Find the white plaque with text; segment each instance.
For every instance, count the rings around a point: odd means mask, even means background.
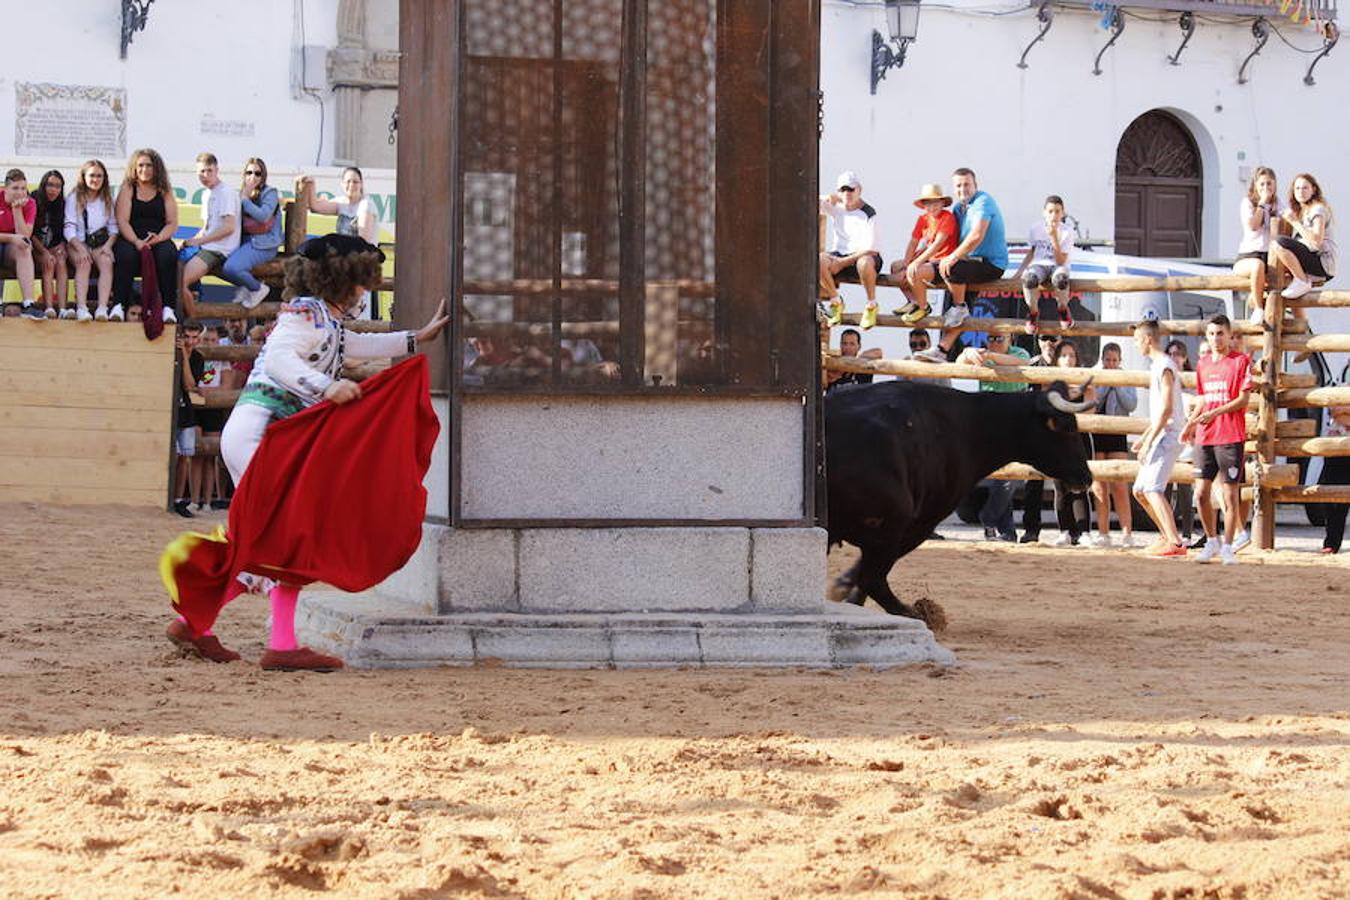
[[[108,87],[16,82],[16,151],[18,155],[55,155],[73,157],[120,157],[126,155],[126,89]]]

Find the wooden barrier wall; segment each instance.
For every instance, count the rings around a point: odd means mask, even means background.
[[[174,330],[171,326],[154,342],[147,341],[139,323],[90,323],[0,318],[0,501],[31,501],[81,505],[109,503],[162,508],[166,507],[173,415]]]

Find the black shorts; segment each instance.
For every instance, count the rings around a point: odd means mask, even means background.
[[[1004,272],[1002,268],[991,264],[981,258],[963,258],[955,262],[951,267],[950,272],[946,279],[947,283],[960,284],[981,284],[1001,280]]]
[[[1113,434],[1095,434],[1092,438],[1096,453],[1128,453],[1127,441],[1125,435]]]
[[[1244,455],[1244,444],[1236,442],[1222,445],[1203,445],[1200,449],[1200,464],[1199,479],[1207,481],[1217,480],[1221,483],[1243,484],[1245,478]]]
[[[860,274],[858,271],[856,264],[847,267],[836,273],[836,277],[860,279]],[[877,274],[883,274],[883,257],[878,253],[872,253],[871,255],[875,264]],[[842,257],[852,255],[836,252],[831,252],[830,255],[836,257]]]
[[[1266,251],[1251,251],[1238,254],[1236,258],[1237,261],[1252,259],[1258,260],[1265,262],[1268,255]]]
[[[1324,268],[1319,254],[1295,238],[1281,235],[1275,238],[1280,246],[1293,252],[1307,275],[1311,277],[1326,279],[1331,277]]]

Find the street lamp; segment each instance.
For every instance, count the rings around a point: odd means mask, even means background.
[[[873,30],[871,78],[871,94],[875,95],[879,81],[884,78],[888,69],[901,67],[904,63],[908,45],[916,39],[920,0],[884,0],[890,42],[895,45],[893,50],[879,31]]]

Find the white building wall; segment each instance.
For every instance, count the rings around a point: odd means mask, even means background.
[[[15,122],[17,81],[121,88],[126,90],[127,148],[155,146],[169,163],[190,162],[203,148],[215,152],[224,162],[260,155],[275,169],[296,169],[331,163],[334,144],[333,94],[325,88],[324,53],[336,43],[337,0],[232,0],[228,3],[162,2],[150,6],[147,29],[135,35],[126,60],[119,59],[121,4],[105,0],[43,0],[18,16],[29,38],[7,41],[5,65],[0,70],[0,122]],[[314,98],[299,92],[299,48],[304,44],[320,48],[308,56],[308,82],[321,86]],[[15,128],[0,128],[0,158],[16,157]],[[212,131],[210,121],[234,123],[253,134],[223,135]],[[108,165],[119,170],[126,161],[122,159]]]
[[[1175,13],[1126,9],[1159,22],[1130,17],[1118,43],[1101,59],[1102,76],[1092,75],[1093,59],[1109,38],[1094,13],[1058,9],[1049,35],[1030,52],[1025,71],[1015,64],[1038,30],[1034,5],[1006,15],[990,15],[994,10],[1019,10],[1019,5],[950,0],[941,7],[922,5],[917,36],[903,68],[890,71],[874,96],[868,94],[872,29],[887,33],[881,4],[823,0],[821,86],[824,93],[824,133],[820,152],[822,189],[844,168],[856,169],[882,221],[885,258],[902,255],[916,211],[909,204],[921,183],[936,181],[949,188],[952,168],[969,165],[1003,209],[1011,238],[1023,238],[1048,193],[1058,193],[1091,239],[1111,239],[1114,225],[1114,168],[1117,143],[1131,120],[1156,107],[1176,113],[1191,129],[1205,162],[1201,250],[1206,257],[1232,257],[1239,239],[1238,209],[1248,167],[1264,163],[1277,170],[1282,195],[1292,174],[1306,170],[1316,174],[1333,206],[1350,210],[1350,132],[1342,112],[1350,103],[1350,59],[1342,46],[1319,64],[1312,88],[1302,82],[1310,56],[1290,49],[1275,34],[1248,69],[1249,83],[1237,85],[1238,68],[1253,46],[1249,18],[1219,25],[1202,21],[1176,67],[1166,61],[1182,40]],[[1321,47],[1317,34],[1277,17],[1272,18],[1289,41],[1305,49]]]

